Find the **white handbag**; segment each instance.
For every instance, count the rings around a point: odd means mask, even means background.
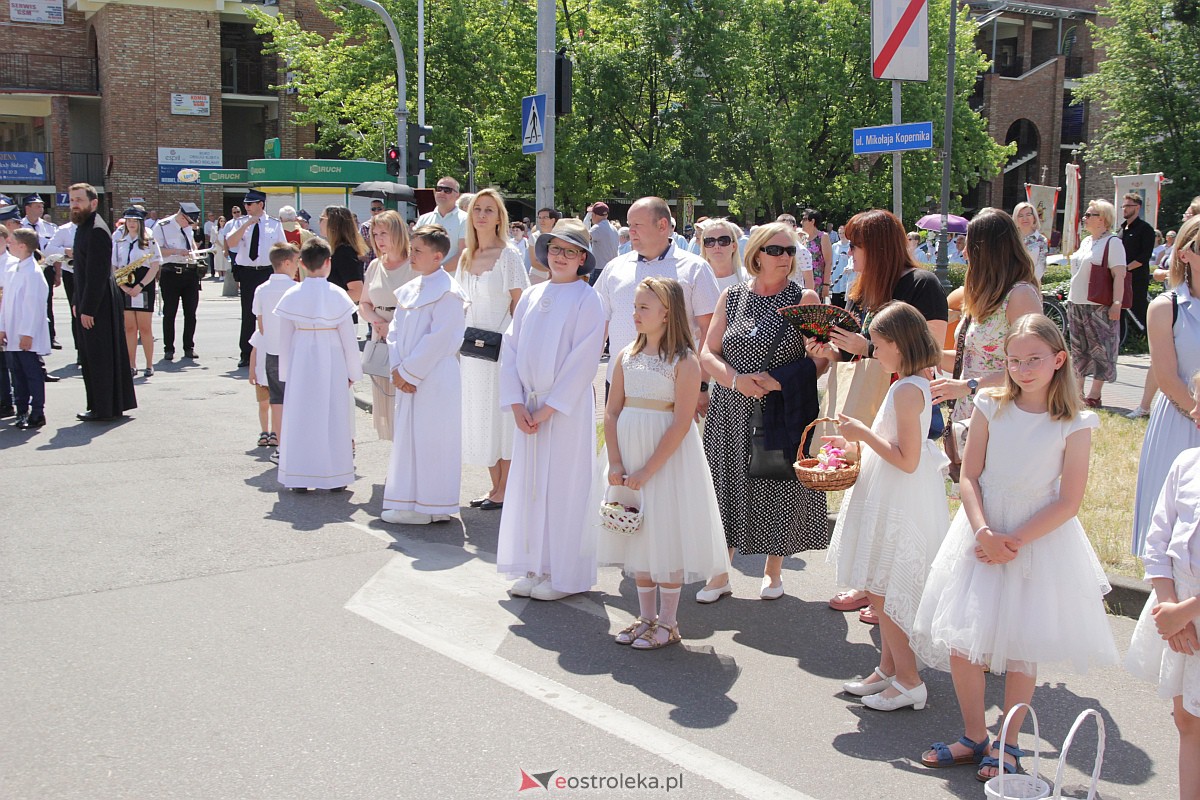
[[[365,374],[390,380],[391,376],[390,358],[388,345],[385,341],[369,340],[364,345],[362,357],[362,369]]]

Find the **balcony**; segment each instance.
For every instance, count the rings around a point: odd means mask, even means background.
[[[1065,60],[1065,77],[1068,79],[1077,79],[1083,77],[1085,73],[1084,70],[1083,58],[1080,56],[1068,56]]]
[[[85,182],[96,186],[105,184],[105,167],[103,154],[97,153],[81,153],[71,152],[71,182]]]
[[[269,87],[279,79],[274,58],[238,58],[222,60],[221,71],[222,92],[234,94],[275,96],[275,92]]]
[[[97,93],[99,89],[97,65],[95,58],[53,55],[0,52],[0,90],[53,92]]]

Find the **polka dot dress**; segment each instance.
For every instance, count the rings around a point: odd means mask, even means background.
[[[704,427],[704,444],[713,479],[728,545],[745,554],[791,555],[798,552],[827,547],[829,539],[825,493],[813,492],[797,482],[749,478],[750,423],[754,410],[763,403],[717,384],[713,389],[710,412]],[[775,312],[780,308],[800,303],[802,288],[790,281],[778,295],[766,297],[751,293],[745,283],[729,288],[726,306],[727,328],[722,341],[723,359],[740,374],[759,372],[802,358],[805,352],[801,335]],[[786,330],[773,357],[771,353],[780,325]]]

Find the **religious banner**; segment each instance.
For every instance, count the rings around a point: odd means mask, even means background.
[[[1153,228],[1157,228],[1157,217],[1160,204],[1163,172],[1136,175],[1114,176],[1115,190],[1114,205],[1118,211],[1118,220],[1121,220],[1120,213],[1122,197],[1126,194],[1133,193],[1138,195],[1142,198],[1143,204],[1141,217]]]
[[[1028,202],[1034,206],[1039,222],[1039,230],[1045,236],[1047,241],[1051,241],[1057,214],[1057,207],[1060,187],[1031,184],[1025,184],[1025,188]]]
[[[1074,253],[1079,243],[1079,202],[1080,170],[1077,164],[1065,164],[1066,187],[1064,205],[1064,220],[1060,253],[1068,255]]]

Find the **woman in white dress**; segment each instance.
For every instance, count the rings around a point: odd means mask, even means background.
[[[368,265],[365,277],[365,287],[359,301],[359,313],[370,327],[370,338],[375,341],[385,341],[396,309],[396,291],[417,276],[409,261],[410,244],[408,227],[396,212],[388,210],[373,218],[370,229],[372,250],[379,255]],[[395,403],[395,388],[388,379],[372,375],[372,417],[375,428],[381,440],[391,441],[393,437],[393,414]]]
[[[520,253],[507,239],[508,217],[502,196],[495,189],[487,188],[475,194],[468,207],[466,242],[455,277],[469,299],[466,326],[499,333],[506,331],[512,319],[512,312],[529,282]],[[470,506],[486,510],[500,510],[503,506],[513,445],[514,421],[511,413],[500,410],[500,370],[498,362],[477,358],[463,358],[462,363],[462,452],[464,464],[488,467],[492,488],[485,496],[472,500]]]

